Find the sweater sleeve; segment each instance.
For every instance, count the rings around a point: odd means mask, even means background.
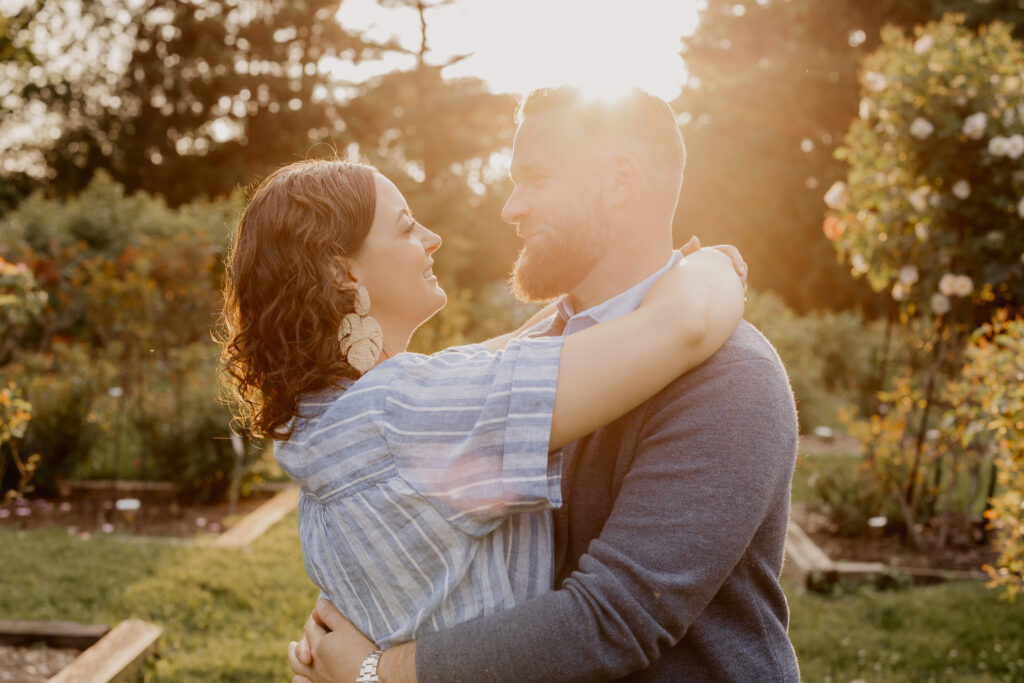
[[[506,611],[421,638],[416,645],[417,676],[420,682],[485,680],[532,681],[607,681],[643,669],[682,638],[734,569],[780,493],[787,494],[795,453],[796,427],[792,396],[784,373],[777,363],[756,358],[733,361],[709,374],[698,372],[679,379],[651,402],[633,460],[602,531],[561,588]]]

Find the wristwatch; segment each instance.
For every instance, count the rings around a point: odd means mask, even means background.
[[[359,673],[354,683],[381,683],[378,673],[379,660],[384,651],[376,650],[366,655],[361,665]]]

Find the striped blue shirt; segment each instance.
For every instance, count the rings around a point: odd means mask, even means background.
[[[292,438],[276,444],[275,456],[285,471],[303,488],[297,515],[306,573],[340,611],[382,648],[509,607],[551,589],[553,548],[550,509],[561,504],[560,456],[547,453],[562,337],[512,340],[504,351],[495,353],[480,344],[456,347],[428,356],[405,352],[383,362],[341,390],[304,397]]]

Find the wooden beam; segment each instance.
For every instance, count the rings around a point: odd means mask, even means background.
[[[120,683],[131,679],[144,661],[155,648],[163,630],[160,626],[136,619],[130,619],[123,622],[84,652],[71,664],[49,680],[49,683]]]
[[[299,486],[291,485],[277,494],[272,498],[216,538],[213,542],[213,546],[235,549],[245,547],[296,507],[300,496]]]
[[[110,630],[110,626],[99,624],[83,624],[66,621],[38,621],[0,620],[0,643],[15,646],[26,646],[36,643],[45,643],[51,647],[84,650],[91,646]]]

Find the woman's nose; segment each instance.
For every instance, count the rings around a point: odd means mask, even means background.
[[[424,231],[425,233],[423,241],[424,247],[428,254],[436,251],[442,245],[442,240],[440,236],[432,231],[424,227]]]

